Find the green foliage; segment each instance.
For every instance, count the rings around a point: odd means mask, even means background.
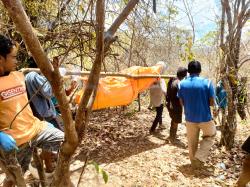
[[[186,43],[184,43],[184,52],[180,54],[180,57],[183,62],[185,62],[193,60],[195,57],[195,56],[192,50],[193,44],[192,37],[188,37]]]
[[[127,112],[125,114],[126,117],[133,117],[137,111],[136,111],[135,107],[134,109]]]
[[[92,161],[91,160],[90,164],[94,165],[94,166],[96,170],[97,174],[102,174],[103,179],[106,184],[108,181],[108,176],[107,172],[102,169],[96,162]]]
[[[177,9],[177,7],[173,6],[170,7],[169,5],[168,8],[169,19],[174,19],[179,13]]]
[[[203,45],[209,46],[213,46],[216,40],[217,40],[218,32],[219,31],[211,31],[209,32],[198,41],[199,42]]]

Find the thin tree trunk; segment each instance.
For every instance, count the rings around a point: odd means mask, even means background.
[[[47,185],[47,183],[44,170],[43,163],[39,156],[37,148],[35,148],[33,152],[33,157],[38,173],[40,181],[42,187],[46,187]]]
[[[25,181],[23,177],[22,169],[18,162],[16,158],[16,151],[14,151],[7,153],[3,153],[1,149],[0,152],[0,165],[4,172],[5,172],[6,176],[7,177],[8,177],[13,181],[15,182],[18,187],[26,187]]]
[[[247,117],[246,111],[247,107],[247,77],[242,77],[240,80],[240,82],[238,86],[238,91],[237,100],[238,98],[237,109],[238,113],[242,120],[245,120]]]
[[[235,135],[237,126],[236,115],[236,107],[235,98],[233,95],[233,94],[229,81],[227,77],[226,76],[223,80],[224,86],[228,96],[228,105],[226,115],[225,117],[221,117],[225,119],[226,120],[222,120],[221,133],[221,145],[223,145],[228,149],[232,148],[234,144]]]
[[[27,47],[31,52],[38,66],[49,81],[60,106],[60,111],[61,111],[65,129],[65,140],[61,147],[59,158],[52,184],[52,186],[72,186],[70,179],[70,173],[69,171],[70,161],[80,141],[83,137],[89,117],[91,107],[95,97],[102,62],[104,58],[104,38],[103,34],[104,28],[104,0],[97,0],[96,5],[96,19],[97,23],[96,34],[97,38],[96,45],[97,50],[95,62],[93,65],[87,84],[87,86],[78,109],[76,119],[76,123],[74,123],[67,98],[63,86],[64,82],[59,72],[58,65],[60,64],[51,64],[43,50],[37,37],[34,33],[30,22],[19,0],[2,0],[3,3],[21,35]],[[116,31],[139,1],[140,0],[130,0],[129,2],[121,14],[112,25],[108,32],[110,37],[112,38]],[[112,41],[107,39],[105,45],[108,48]]]
[[[234,141],[237,125],[236,117],[237,107],[239,103],[238,96],[239,76],[238,78],[239,64],[239,58],[241,38],[241,33],[246,19],[249,19],[250,15],[250,9],[249,5],[250,1],[244,2],[246,1],[236,1],[232,2],[234,7],[234,11],[232,15],[232,9],[228,0],[221,0],[222,8],[221,34],[221,41],[220,46],[223,52],[221,60],[221,66],[220,71],[223,82],[228,95],[228,106],[224,123],[222,123],[221,144],[226,146],[227,149],[231,149],[234,145]],[[229,33],[225,38],[224,33]],[[227,27],[225,27],[224,23],[227,23]],[[225,32],[225,28],[229,29]],[[226,15],[226,21],[224,20]]]
[[[59,73],[58,64],[53,67],[43,50],[37,37],[34,33],[30,22],[19,0],[2,0],[3,3],[21,35],[27,47],[31,52],[38,66],[49,81],[51,85],[55,95],[58,101],[64,124],[65,136],[65,140],[61,148],[59,161],[55,173],[54,180],[57,181],[53,186],[62,186],[58,184],[63,184],[63,186],[70,186],[71,182],[70,183],[69,163],[72,156],[78,144],[78,138],[72,116],[63,85],[64,84],[63,79]]]
[[[135,22],[135,19],[133,19],[133,25],[132,23],[133,28],[132,31],[132,35],[130,43],[129,53],[128,66],[129,67],[131,67],[131,63],[133,52],[133,47],[135,32],[135,24],[134,26]]]

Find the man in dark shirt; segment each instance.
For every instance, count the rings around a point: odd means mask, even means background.
[[[183,67],[179,67],[177,71],[177,78],[171,78],[169,81],[167,86],[166,105],[171,119],[170,136],[169,138],[172,143],[175,143],[176,139],[176,135],[178,126],[178,124],[182,122],[182,107],[180,103],[178,96],[177,98],[178,86],[179,82],[186,77],[187,73],[187,69]]]

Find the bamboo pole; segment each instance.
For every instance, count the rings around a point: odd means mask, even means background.
[[[103,77],[111,76],[122,77],[130,78],[135,79],[153,78],[172,78],[176,76],[174,75],[162,75],[148,74],[138,75],[126,74],[115,72],[102,72],[99,74]],[[72,75],[81,76],[88,76],[90,73],[90,71],[74,71],[68,70],[66,71],[66,75],[65,77]],[[24,68],[19,71],[21,71],[25,74],[29,72],[34,71],[40,73],[40,70],[37,68]]]

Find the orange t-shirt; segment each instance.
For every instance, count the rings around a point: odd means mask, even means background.
[[[11,72],[8,76],[4,76],[0,77],[0,130],[10,135],[15,139],[18,146],[25,143],[29,141],[40,132],[47,126],[46,122],[42,121],[35,117],[34,117],[31,109],[29,105],[26,106],[24,110],[20,112],[24,106],[28,103],[28,99],[26,91],[24,75],[20,72]],[[14,121],[13,120],[15,117],[17,113],[19,113]],[[10,127],[11,121],[13,121],[12,125],[11,129]]]

